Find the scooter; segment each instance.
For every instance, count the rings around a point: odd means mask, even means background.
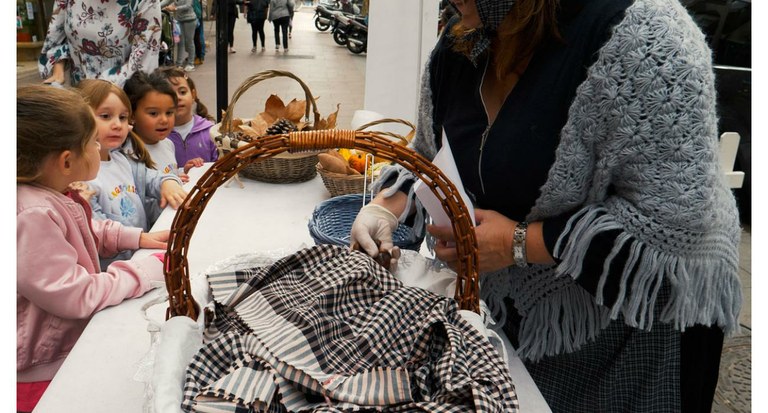
[[[334,14],[341,12],[341,9],[337,2],[319,2],[315,9],[314,23],[316,28],[320,31],[326,31],[331,27],[333,19]]]
[[[350,18],[346,15],[342,13],[338,13],[333,15],[333,21],[331,24],[332,27],[331,32],[334,40],[337,45],[345,46],[347,41],[347,30],[350,25]]]
[[[332,24],[332,28],[333,38],[336,43],[341,46],[346,46],[348,37],[348,31],[351,29],[353,20],[364,24],[365,17],[351,14],[342,13],[334,14],[334,21]]]
[[[347,41],[346,45],[349,51],[355,54],[359,54],[363,52],[367,52],[367,25],[363,19],[363,21],[356,19],[350,19],[350,26],[347,31]]]

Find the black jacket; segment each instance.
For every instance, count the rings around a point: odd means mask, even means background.
[[[244,4],[242,0],[224,0],[227,1],[227,16],[233,16],[237,19],[239,16],[238,5]],[[217,11],[217,0],[213,0],[212,7],[212,16],[215,16]]]
[[[257,20],[265,20],[267,17],[267,12],[269,4],[269,0],[251,0],[247,7],[247,12],[246,17],[248,22],[251,23]]]

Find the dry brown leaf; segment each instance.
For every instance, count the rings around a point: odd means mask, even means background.
[[[267,129],[272,123],[267,123],[267,121],[260,116],[259,116],[251,120],[251,124],[250,127],[260,136],[264,135]]]
[[[337,104],[337,108],[335,112],[331,113],[325,120],[321,118],[318,122],[314,127],[315,130],[334,129],[336,126],[336,121],[340,105],[341,104]]]
[[[265,120],[271,124],[272,123],[285,115],[285,105],[280,97],[276,95],[272,94],[267,100],[265,104],[265,110],[260,115],[265,118]],[[266,114],[267,116],[262,116]]]
[[[299,100],[293,99],[287,106],[284,113],[284,117],[294,123],[298,123],[304,117],[306,109],[307,104],[305,100]]]
[[[240,126],[240,129],[248,136],[255,138],[257,138],[263,135],[263,132],[261,133],[251,127],[247,125],[244,124]]]

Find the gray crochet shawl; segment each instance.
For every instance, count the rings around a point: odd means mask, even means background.
[[[554,162],[527,221],[537,221],[577,210],[558,240],[553,255],[561,261],[557,266],[533,265],[526,269],[510,268],[481,276],[481,295],[502,325],[506,314],[502,298],[510,297],[521,317],[518,356],[528,360],[576,351],[608,325],[611,320],[621,320],[629,326],[650,330],[655,322],[671,323],[679,331],[695,324],[718,325],[730,336],[739,330],[738,317],[742,301],[738,269],[740,226],[736,205],[719,166],[716,107],[711,53],[700,30],[677,0],[636,0],[616,27],[577,92],[561,135]],[[595,297],[573,281],[581,275],[581,264],[593,237],[603,231],[622,230],[604,266]],[[436,152],[428,69],[422,83],[418,131],[410,147],[431,159]],[[413,176],[402,167],[391,167],[378,182],[397,176],[396,184],[383,192],[387,197]],[[602,289],[608,277],[620,279],[619,297],[613,305],[604,305]],[[611,261],[628,242],[630,255],[622,272],[609,272]],[[671,287],[670,300],[663,303],[655,301],[663,280]],[[654,320],[654,306],[662,306],[660,320]]]

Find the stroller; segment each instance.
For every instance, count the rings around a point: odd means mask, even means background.
[[[159,66],[172,66],[174,65],[177,40],[176,42],[174,31],[174,20],[172,15],[170,12],[163,10],[162,13],[160,46],[159,59]]]

